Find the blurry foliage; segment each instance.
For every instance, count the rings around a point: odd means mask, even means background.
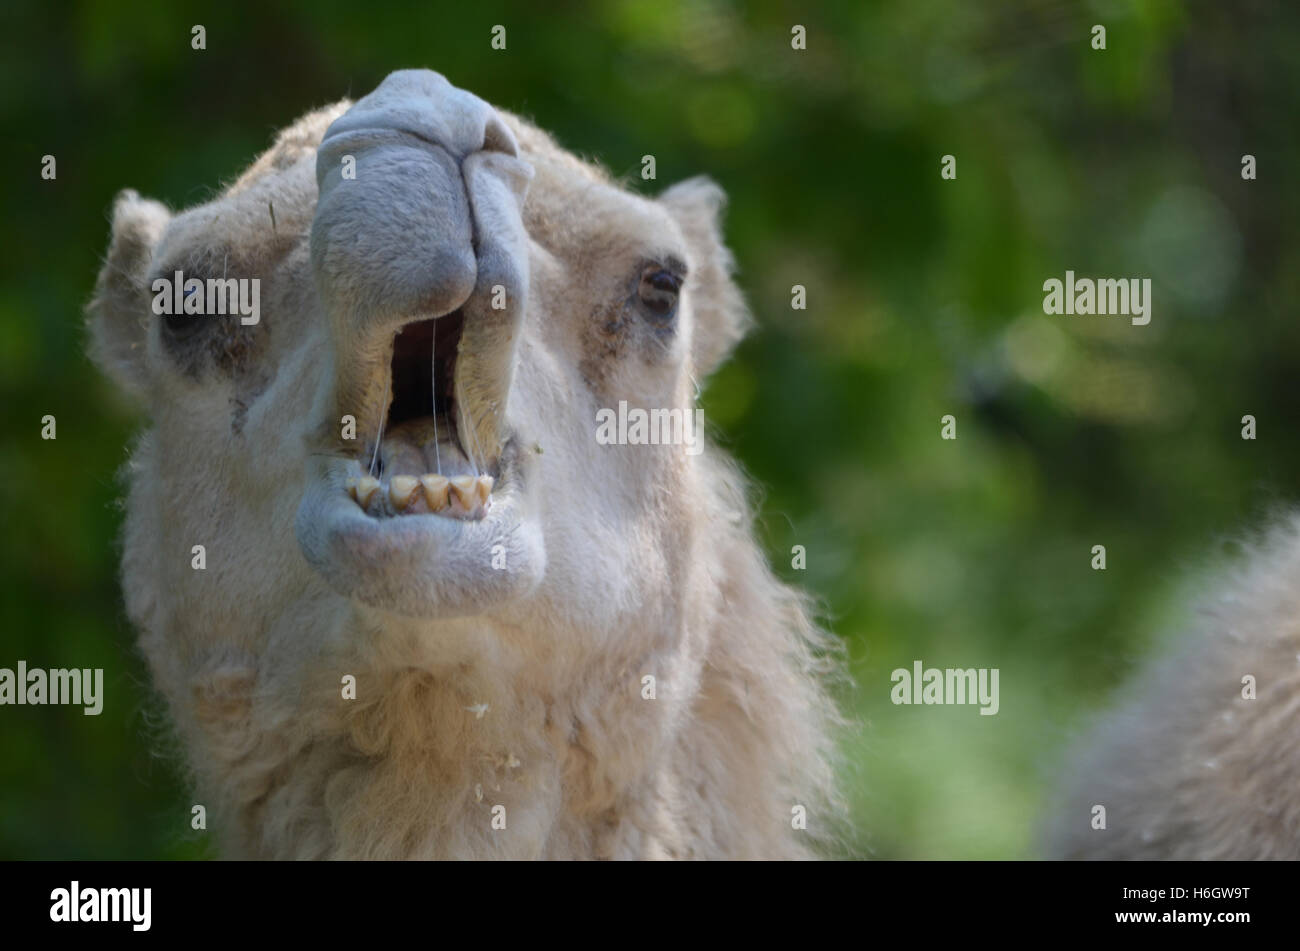
[[[366,4],[343,0],[204,5],[191,11],[141,0],[11,1],[0,15],[4,209],[0,326],[3,666],[104,666],[109,700],[97,719],[76,708],[0,708],[0,857],[184,857],[210,854],[206,839],[189,832],[189,806],[116,587],[117,471],[139,420],[85,360],[81,313],[107,240],[107,209],[122,186],[182,207],[206,199],[306,108],[370,90],[393,68],[428,65],[493,103],[529,116],[568,146],[653,191],[703,171],[731,194],[727,232],[761,328],[708,385],[704,405],[717,433],[762,486],[760,531],[780,573],[818,596],[830,627],[848,643],[858,687],[845,701],[863,727],[847,744],[859,854],[884,858],[1030,856],[1050,772],[1070,734],[1151,647],[1154,634],[1186,620],[1186,598],[1229,537],[1298,491],[1300,406],[1294,394],[1300,247],[1296,234],[1300,11],[1294,5],[1050,0],[795,4],[652,0],[603,3]],[[890,705],[889,672],[918,658],[931,666],[999,666],[1002,711]],[[1152,277],[1153,322],[1043,315],[1042,282],[1072,269],[1081,276]],[[658,183],[636,176],[644,153],[657,155]],[[1240,180],[1241,154],[1258,156],[1259,181]],[[939,418],[956,414],[959,440],[939,440]],[[1091,545],[1107,545],[1108,571],[1089,570]],[[58,441],[39,440],[39,418],[57,415]],[[808,27],[808,51],[790,50],[791,24]],[[808,287],[808,310],[790,311],[791,284]],[[1091,24],[1107,25],[1107,51],[1089,48]],[[38,178],[44,153],[58,157],[57,182]],[[1259,440],[1240,440],[1244,413],[1259,418]],[[807,571],[789,569],[792,544],[807,546]],[[957,181],[939,179],[942,155],[957,156]],[[506,52],[488,48],[495,23],[508,27]],[[192,23],[207,27],[207,51],[190,49]]]

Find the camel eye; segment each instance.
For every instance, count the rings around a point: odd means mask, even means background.
[[[208,323],[204,316],[179,312],[162,316],[163,329],[166,335],[170,338],[177,341],[185,341],[198,336]],[[189,301],[194,295],[201,292],[197,287],[191,286],[181,291],[181,301],[182,305]]]
[[[184,340],[198,335],[202,328],[204,323],[202,318],[191,315],[166,315],[162,318],[165,331],[167,335],[176,340]]]
[[[657,265],[650,265],[643,270],[638,291],[638,298],[643,308],[651,319],[660,322],[670,321],[675,314],[682,281],[681,277],[671,271]]]

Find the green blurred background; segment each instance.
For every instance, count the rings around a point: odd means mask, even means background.
[[[117,471],[140,420],[85,360],[81,314],[107,241],[107,210],[122,186],[182,207],[209,198],[305,109],[372,89],[391,69],[427,65],[494,103],[524,114],[643,189],[708,172],[731,194],[727,232],[760,327],[706,388],[710,423],[762,486],[760,531],[780,573],[818,596],[830,628],[847,642],[857,687],[844,701],[863,727],[847,741],[858,855],[886,858],[1030,857],[1051,774],[1068,738],[1151,649],[1190,614],[1186,602],[1240,533],[1297,492],[1300,342],[1292,302],[1300,296],[1297,186],[1300,8],[1286,3],[1061,2],[731,3],[716,0],[378,5],[342,0],[177,6],[119,0],[62,4],[9,0],[0,16],[3,232],[0,236],[0,510],[4,512],[0,665],[105,667],[108,701],[99,718],[72,707],[0,707],[0,857],[200,857],[213,848],[189,827],[189,804],[124,614],[116,581]],[[1001,711],[891,705],[889,671],[917,658],[932,666],[1001,668]],[[1151,277],[1153,322],[1043,315],[1041,283],[1072,268],[1080,276]],[[639,181],[640,156],[657,155],[658,183]],[[790,310],[790,286],[808,287],[808,310]],[[58,440],[40,440],[40,416],[57,416]],[[1242,154],[1257,156],[1259,180],[1240,179]],[[1107,545],[1108,570],[1090,570],[1092,545]],[[940,417],[957,416],[958,440],[940,440]],[[790,50],[793,23],[807,26],[808,50]],[[1242,441],[1240,417],[1255,414],[1260,438]],[[38,177],[43,154],[57,156],[57,181]],[[507,26],[507,50],[489,49],[492,25]],[[1092,24],[1107,25],[1107,50],[1090,48]],[[957,180],[940,180],[942,155],[957,156]],[[207,27],[207,50],[190,49],[193,23]],[[807,570],[790,568],[791,545],[807,547]]]

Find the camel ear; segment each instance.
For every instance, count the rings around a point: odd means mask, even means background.
[[[662,194],[660,199],[675,217],[690,247],[693,267],[686,282],[693,304],[695,320],[693,347],[693,361],[697,375],[701,378],[708,375],[720,364],[749,329],[752,320],[740,290],[733,278],[736,262],[721,240],[721,214],[726,202],[725,193],[716,183],[705,177],[695,177],[673,185]]]
[[[91,357],[102,370],[128,392],[140,393],[146,376],[146,348],[150,295],[146,283],[154,249],[171,218],[170,210],[158,202],[142,198],[130,189],[119,192],[114,204],[110,245],[87,310]]]

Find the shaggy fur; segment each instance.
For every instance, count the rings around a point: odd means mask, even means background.
[[[474,183],[474,159],[439,140],[467,176],[480,269],[488,266],[484,247],[521,214],[526,258],[527,297],[517,330],[506,420],[516,433],[522,477],[502,498],[529,535],[532,576],[502,594],[485,566],[445,565],[479,594],[474,612],[412,612],[401,599],[422,565],[372,562],[364,598],[305,558],[293,526],[308,487],[339,488],[319,475],[316,458],[359,448],[321,449],[321,433],[337,435],[341,411],[372,419],[394,331],[393,296],[351,301],[345,310],[330,289],[367,279],[338,241],[326,255],[312,232],[317,200],[317,146],[347,102],[304,116],[215,201],[179,214],[125,191],[115,206],[112,241],[90,310],[92,350],[102,368],[142,401],[150,419],[130,458],[122,572],[126,603],[157,686],[166,697],[212,828],[228,856],[280,858],[781,858],[812,856],[838,825],[831,734],[838,720],[825,683],[836,664],[802,597],[773,576],[754,540],[742,477],[714,446],[693,457],[672,446],[596,446],[594,411],[624,399],[641,406],[693,406],[694,386],[724,358],[749,323],[717,225],[722,192],[702,179],[681,184],[654,201],[633,195],[523,121],[454,91],[459,108],[478,117],[485,168],[528,163],[510,184]],[[189,341],[168,340],[150,309],[150,280],[180,268],[189,276],[259,277],[263,320],[250,328],[229,320]],[[652,338],[624,309],[642,259],[669,253],[689,265],[676,334]],[[401,228],[415,194],[372,202],[359,231]],[[435,74],[406,73],[389,82],[450,95]],[[489,227],[481,186],[507,204]],[[192,546],[206,546],[206,570],[191,568]],[[794,807],[807,808],[808,830],[791,828]],[[643,676],[656,677],[657,699],[642,699]],[[357,699],[342,699],[344,676],[356,677]],[[505,806],[506,828],[493,828],[493,806]],[[506,195],[528,193],[516,213]],[[403,271],[414,282],[430,267]]]
[[[1171,654],[1158,657],[1130,687],[1124,701],[1098,725],[1074,757],[1050,830],[1048,852],[1054,857],[1114,859],[1300,859],[1300,615],[1300,517],[1289,517],[1256,546],[1245,564],[1217,598],[1206,605],[1200,631],[1178,643]],[[1091,828],[1093,805],[1106,807],[1106,829]],[[1256,699],[1243,698],[1243,676],[1256,679]]]

